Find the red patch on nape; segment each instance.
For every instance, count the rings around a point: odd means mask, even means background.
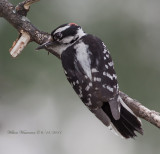
[[[70,26],[79,26],[75,23],[69,23]]]

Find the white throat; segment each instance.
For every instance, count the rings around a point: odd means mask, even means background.
[[[84,32],[81,28],[77,30],[77,34],[73,37],[74,36],[69,36],[65,38],[64,38],[63,42],[70,42],[71,40],[76,38],[77,37],[78,37],[77,41],[82,38],[82,37],[86,35],[86,33],[84,33]],[[58,46],[54,47],[54,51],[59,55],[60,55],[61,58],[61,55],[63,52],[64,51],[69,47],[75,43],[74,41],[74,43],[62,44]]]
[[[53,49],[61,58],[61,55],[63,52],[64,51],[70,46],[73,44],[62,44],[60,45],[59,45],[53,48]]]

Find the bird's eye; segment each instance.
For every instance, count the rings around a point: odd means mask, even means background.
[[[54,34],[54,39],[56,40],[60,40],[62,37],[62,33],[58,32],[59,33]]]

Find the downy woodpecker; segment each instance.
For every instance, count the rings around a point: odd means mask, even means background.
[[[127,105],[126,106],[119,94],[119,87],[117,81],[117,76],[114,69],[114,64],[111,57],[110,53],[105,44],[98,38],[93,35],[88,34],[84,32],[80,26],[74,23],[70,23],[68,24],[64,24],[55,29],[51,34],[51,40],[39,46],[37,50],[50,47],[54,50],[56,56],[60,58],[63,66],[65,75],[75,91],[79,96],[82,101],[95,116],[100,120],[108,127],[113,130],[118,134],[125,138],[132,138],[136,136],[135,131],[140,132],[138,133],[143,134],[143,131],[141,127],[141,122]]]

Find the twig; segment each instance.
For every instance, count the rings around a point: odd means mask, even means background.
[[[15,57],[13,58],[17,57],[26,46],[29,42],[30,40],[30,35],[28,35],[28,33],[21,31],[21,35],[19,39],[14,42],[13,45],[10,50],[9,50],[11,55],[13,56],[11,57]]]
[[[6,19],[9,23],[13,25],[14,28],[18,30],[18,32],[22,32],[20,31],[22,30],[30,35],[30,42],[33,41],[40,45],[46,42],[50,39],[50,34],[49,34],[45,32],[41,31],[32,24],[27,17],[25,17],[21,11],[19,12],[16,11],[16,7],[11,4],[8,0],[1,0],[0,3],[0,13],[2,17]],[[47,47],[46,50],[53,54],[59,58],[60,58],[51,47]],[[27,1],[32,1],[33,3],[33,0],[29,0]],[[26,1],[24,1],[23,3],[24,5]],[[20,5],[19,3],[18,6]]]
[[[30,5],[34,2],[39,1],[37,0],[27,0],[21,3],[15,7],[10,3],[9,4],[8,0],[1,0],[0,3],[0,16],[2,16],[4,18],[18,30],[18,32],[22,33],[22,31],[26,34],[30,36],[27,40],[33,41],[37,43],[37,44],[41,44],[47,42],[50,38],[51,37],[48,33],[44,32],[41,31],[34,26],[33,25],[25,16],[26,16],[28,11],[29,11]],[[122,92],[120,92],[120,94],[125,103],[132,109],[135,114],[141,118],[146,119],[144,120],[148,121],[157,127],[160,128],[160,113],[153,111],[150,110],[142,105],[137,101],[131,98],[124,93]],[[51,47],[46,47],[46,50],[53,54],[59,58]],[[12,51],[14,54],[13,48]],[[18,40],[16,43],[18,44]]]
[[[26,0],[22,2],[17,5],[15,9],[16,9],[16,12],[24,16],[26,16],[30,8],[31,4],[32,4],[39,1],[40,0]]]

